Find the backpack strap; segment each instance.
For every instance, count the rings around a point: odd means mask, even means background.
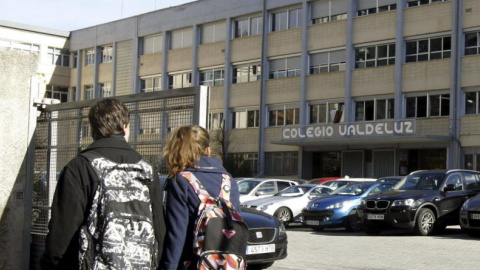
[[[202,203],[205,203],[207,200],[211,196],[196,176],[192,172],[186,171],[178,173],[186,179],[187,179]],[[223,198],[228,205],[231,206],[230,198],[231,182],[230,176],[227,174],[222,174],[222,182],[220,190],[218,197]]]

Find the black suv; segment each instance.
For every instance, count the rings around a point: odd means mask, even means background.
[[[364,231],[368,234],[379,234],[383,229],[392,228],[411,229],[418,235],[430,235],[435,232],[442,232],[447,225],[459,225],[459,211],[463,203],[469,198],[474,196],[480,192],[478,185],[471,185],[471,183],[480,181],[480,172],[476,171],[455,169],[446,171],[416,171],[405,177],[389,191],[378,195],[367,197],[362,200],[357,212],[363,224]]]

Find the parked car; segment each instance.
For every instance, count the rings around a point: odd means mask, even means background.
[[[329,196],[312,200],[302,212],[302,223],[318,231],[329,228],[345,227],[347,231],[356,231],[360,230],[359,221],[356,211],[361,199],[369,195],[379,194],[391,189],[394,185],[392,183],[384,182],[386,183],[368,181],[370,182],[356,183],[350,184],[333,191]]]
[[[460,210],[459,217],[460,215],[459,222],[462,230],[466,232],[472,236],[479,237],[480,235],[480,194],[466,200],[463,204]],[[480,188],[480,179],[476,178],[476,179],[470,178],[472,179],[466,179],[467,185],[467,189],[470,185],[470,187],[476,189]]]
[[[284,179],[272,179],[261,178],[257,179],[249,179],[237,181],[240,195],[240,202],[243,202],[255,199],[271,196],[280,191],[291,186],[299,184],[295,181]]]
[[[298,185],[292,186],[281,191],[270,197],[262,198],[249,201],[242,203],[242,207],[253,208],[274,216],[282,222],[286,226],[292,222],[301,222],[299,218],[301,211],[307,204],[310,200],[327,195],[334,190],[332,188],[324,186],[311,184],[306,184],[302,185]]]
[[[240,213],[249,229],[249,233],[246,252],[246,258],[248,269],[261,269],[269,267],[277,260],[283,259],[287,257],[287,247],[288,243],[287,234],[284,225],[272,216],[256,210],[242,207]]]
[[[373,182],[377,180],[378,179],[370,178],[350,178],[346,177],[348,178],[342,178],[330,181],[324,182],[322,185],[328,186],[334,188],[332,189],[337,189],[344,186],[348,184],[359,182]]]
[[[474,196],[480,192],[478,185],[473,186],[466,183],[480,179],[480,172],[476,171],[455,169],[457,170],[446,170],[420,171],[414,172],[403,178],[400,182],[395,185],[393,189],[383,194],[367,197],[363,200],[358,210],[358,214],[362,221],[364,230],[367,234],[378,234],[385,228],[396,228],[413,230],[418,235],[432,235],[435,231],[440,232],[448,225],[458,225],[460,208],[467,199]]]
[[[377,179],[377,182],[391,182],[395,184],[399,182],[404,176],[384,176],[386,177],[381,177]]]
[[[320,178],[314,178],[306,182],[306,184],[315,184],[319,185],[324,183],[328,181],[336,180],[342,178],[340,177],[322,177]]]

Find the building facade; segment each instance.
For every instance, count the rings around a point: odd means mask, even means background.
[[[71,68],[69,92],[77,100],[155,91],[174,91],[178,88],[201,85],[210,85],[209,130],[222,130],[228,136],[224,143],[230,156],[240,160],[250,175],[269,175],[308,178],[327,176],[377,177],[389,175],[402,175],[418,169],[480,168],[480,108],[480,75],[480,3],[475,0],[444,1],[440,0],[263,0],[201,0],[183,5],[160,10],[72,32],[70,40]]]

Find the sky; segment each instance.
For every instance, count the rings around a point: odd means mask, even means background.
[[[100,24],[134,16],[140,14],[152,11],[195,1],[196,0],[0,0],[0,20],[8,21],[47,28],[65,31],[72,31]]]

